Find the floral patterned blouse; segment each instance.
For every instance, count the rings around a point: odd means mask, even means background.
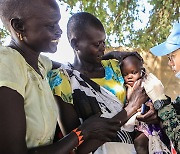
[[[123,79],[121,71],[119,65],[118,61],[113,59],[109,59],[111,60],[103,60],[101,61],[103,68],[104,66],[105,72],[105,77],[103,78],[94,78],[90,79],[92,80],[112,93],[120,100],[123,105],[125,102],[126,95],[126,91],[124,85],[124,79]]]

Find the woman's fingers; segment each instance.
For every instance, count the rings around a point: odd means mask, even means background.
[[[88,119],[79,127],[82,131],[84,135],[85,138],[90,138],[97,139],[98,137],[104,139],[110,138],[116,136],[117,130],[119,130],[121,125],[121,122],[119,120],[111,118],[112,119],[100,117],[100,114],[97,114]]]
[[[154,108],[152,103],[151,102],[147,102],[146,104],[149,108],[149,110],[143,115],[141,115],[137,116],[137,120],[145,122],[149,124],[151,123],[152,124],[158,123],[159,120],[158,117],[157,113]]]

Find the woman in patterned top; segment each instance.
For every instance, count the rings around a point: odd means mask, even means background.
[[[121,72],[118,66],[118,61],[115,60],[101,61],[105,48],[105,32],[103,27],[100,21],[95,17],[88,13],[83,12],[75,14],[71,17],[68,23],[67,30],[68,37],[69,41],[75,52],[75,60],[73,64],[66,68],[69,76],[69,81],[71,85],[71,89],[64,100],[66,103],[69,98],[73,98],[69,104],[65,103],[60,103],[64,108],[62,115],[62,120],[63,128],[65,128],[65,131],[71,131],[75,127],[75,121],[79,120],[82,122],[87,118],[100,111],[102,114],[101,116],[109,118],[111,117],[118,118],[121,122],[122,126],[132,115],[136,113],[141,104],[146,101],[147,97],[142,93],[141,97],[140,95],[138,94],[142,92],[142,88],[137,85],[136,90],[133,94],[128,106],[123,109],[124,104],[125,100],[125,96],[124,81],[122,77]],[[92,151],[96,151],[93,153],[113,153],[113,154],[121,152],[122,153],[135,153],[132,136],[127,132],[120,128],[117,133],[117,137],[107,143],[103,144],[105,142],[99,142],[96,140],[90,140],[84,143],[78,148],[78,152],[82,149],[87,149],[87,153]],[[66,96],[61,89],[61,84],[60,84],[56,86],[55,85],[54,90],[55,94],[63,98],[62,96]],[[75,109],[78,115],[72,115],[71,113],[67,112],[68,108]],[[55,80],[57,73],[51,72],[51,74]],[[50,80],[50,85],[53,84],[53,80]],[[72,92],[72,97],[68,94]],[[62,91],[58,94],[57,91]],[[71,102],[74,105],[70,105]],[[134,108],[133,106],[137,106]]]

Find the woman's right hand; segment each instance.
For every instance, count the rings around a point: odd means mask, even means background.
[[[148,97],[144,89],[141,85],[142,81],[142,79],[141,79],[137,81],[133,87],[133,89],[130,97],[128,103],[127,107],[125,109],[129,111],[129,110],[133,112],[131,113],[132,115],[137,112],[137,111],[141,106],[144,103],[148,100]]]
[[[82,132],[84,140],[89,139],[97,139],[106,142],[111,141],[111,139],[116,137],[117,132],[119,129],[121,125],[120,121],[116,119],[112,119],[100,117],[100,113],[97,114],[91,117],[84,121],[84,122],[79,128]]]

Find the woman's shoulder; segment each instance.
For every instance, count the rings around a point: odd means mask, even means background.
[[[11,48],[12,47],[0,46],[0,60],[2,64],[4,63],[6,65],[16,66],[18,65],[23,66],[21,65],[25,64],[25,60],[21,54],[16,50]]]
[[[49,71],[48,76],[47,74],[48,78],[49,84],[54,94],[55,95],[61,97],[63,101],[68,103],[73,104],[72,91],[70,80],[69,76],[65,68],[61,67],[60,68]]]
[[[0,55],[2,55],[7,56],[5,55],[12,56],[21,56],[21,54],[16,50],[10,47],[6,46],[0,46]]]
[[[45,69],[47,73],[48,72],[52,69],[52,62],[49,58],[45,56],[40,54],[39,59],[39,60],[41,64],[41,66],[42,64]]]

